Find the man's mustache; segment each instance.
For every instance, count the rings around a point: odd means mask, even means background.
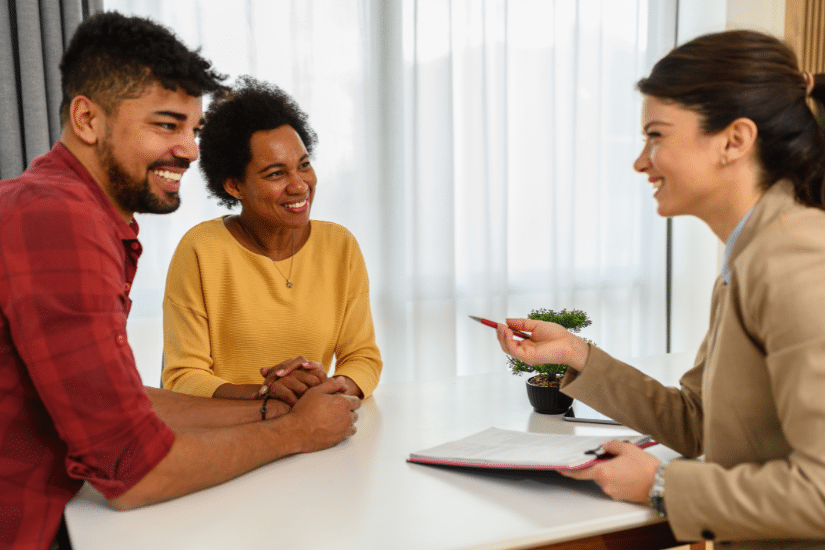
[[[190,167],[190,163],[187,159],[177,158],[179,159],[167,160],[162,160],[156,161],[149,165],[149,169],[164,167],[170,167],[187,169]]]

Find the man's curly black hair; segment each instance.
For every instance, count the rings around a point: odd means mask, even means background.
[[[206,121],[200,133],[200,168],[206,180],[207,189],[211,195],[219,199],[219,203],[230,208],[236,206],[240,201],[225,191],[224,182],[229,179],[244,180],[246,167],[252,159],[250,139],[255,132],[274,129],[284,125],[290,125],[301,138],[311,158],[317,141],[317,135],[308,124],[307,116],[290,96],[277,86],[257,80],[249,76],[242,76],[229,93],[215,98],[206,112]]]
[[[84,95],[102,106],[106,114],[112,114],[122,100],[140,97],[153,82],[158,82],[165,88],[175,92],[180,87],[189,95],[197,97],[223,89],[221,83],[226,77],[213,69],[211,63],[181,43],[170,30],[148,19],[134,16],[128,17],[114,11],[98,13],[82,22],[77,28],[61,60],[62,93],[61,118],[64,123],[68,120],[70,102],[79,95]]]

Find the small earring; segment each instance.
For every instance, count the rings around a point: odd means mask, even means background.
[[[728,164],[728,162],[726,158],[722,158],[724,159],[721,159],[721,163],[722,167],[726,167]]]

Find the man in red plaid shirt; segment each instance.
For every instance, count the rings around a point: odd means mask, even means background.
[[[86,480],[116,507],[126,509],[171,498],[222,482],[285,455],[331,447],[355,432],[357,398],[344,396],[342,382],[321,379],[291,409],[283,403],[195,398],[143,386],[127,339],[126,322],[131,303],[129,293],[141,251],[134,212],[168,213],[178,208],[180,177],[199,154],[195,139],[203,120],[201,95],[220,91],[222,79],[202,57],[186,48],[166,29],[145,19],[104,12],[80,24],[60,64],[63,82],[62,135],[52,151],[34,160],[21,177],[0,182],[0,548],[47,549],[53,546],[65,505]]]

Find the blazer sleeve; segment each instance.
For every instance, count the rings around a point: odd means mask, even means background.
[[[777,539],[825,539],[825,376],[825,229],[820,212],[808,208],[804,215],[782,219],[747,249],[747,255],[733,272],[730,318],[738,319],[743,333],[754,348],[762,352],[764,363],[752,366],[766,371],[773,401],[752,404],[753,408],[772,407],[775,412],[783,445],[774,444],[775,458],[760,462],[745,462],[726,468],[718,464],[677,461],[667,467],[665,477],[665,503],[674,533],[679,539],[699,539],[703,529],[710,529],[720,540]],[[735,411],[740,416],[747,411]]]
[[[702,426],[701,383],[704,361],[702,352],[698,354],[695,366],[682,376],[679,388],[667,387],[629,365],[615,359],[596,346],[591,345],[589,358],[583,373],[578,374],[570,368],[562,383],[563,392],[639,432],[653,436],[656,440],[687,457],[695,457],[702,454]]]
[[[634,368],[613,358],[599,348],[591,345],[591,352],[584,372],[579,374],[569,368],[560,388],[567,394],[583,402],[623,424],[645,434],[653,436],[656,440],[686,457],[698,457],[704,453],[704,415],[702,401],[702,385],[709,344],[713,336],[709,330],[698,349],[693,367],[681,377],[679,388],[665,386]],[[720,313],[720,292],[722,280],[717,278],[711,302],[711,319]]]

